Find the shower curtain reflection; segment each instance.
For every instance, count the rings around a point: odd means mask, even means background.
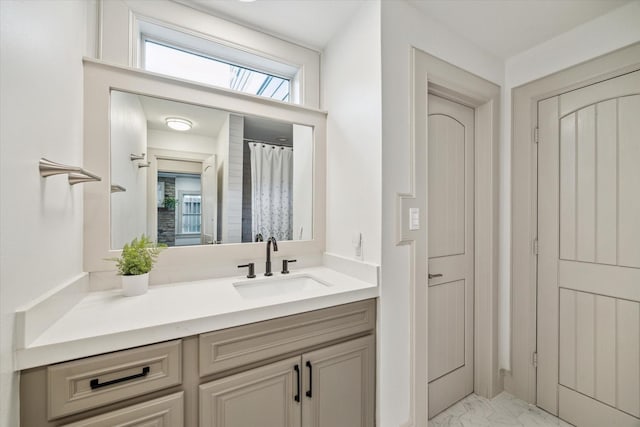
[[[274,237],[278,240],[292,240],[293,205],[292,194],[293,148],[260,143],[250,143],[249,147],[251,155],[252,223],[252,236],[260,234],[266,237]]]

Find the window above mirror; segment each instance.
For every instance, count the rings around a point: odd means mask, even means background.
[[[146,40],[182,51],[213,59],[245,69],[259,72],[267,76],[276,77],[289,81],[289,96],[287,101],[276,101],[280,103],[299,105],[315,109],[320,108],[320,52],[316,50],[267,34],[263,31],[245,26],[182,4],[177,1],[112,0],[100,2],[99,51],[100,60],[120,66],[145,69],[144,45]],[[191,80],[191,82],[205,86],[212,85]]]
[[[299,68],[220,43],[149,22],[139,21],[140,33],[140,49],[139,66],[146,70],[175,77],[286,102],[295,102],[300,97],[294,94],[296,86],[294,82],[300,72]]]

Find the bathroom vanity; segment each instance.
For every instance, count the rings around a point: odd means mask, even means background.
[[[373,426],[375,386],[375,299],[362,301],[195,335],[179,339],[23,370],[21,380],[22,426],[109,426],[118,425],[217,426]]]
[[[377,286],[324,267],[316,267],[270,278],[249,279],[234,277],[160,286],[139,297],[125,298],[116,290],[90,293],[27,348],[18,353],[21,366],[21,425],[26,427],[142,425],[197,426],[373,426],[375,402],[375,338]]]

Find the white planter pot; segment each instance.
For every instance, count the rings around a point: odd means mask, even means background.
[[[123,296],[134,296],[141,295],[147,292],[148,289],[149,273],[146,273],[141,275],[128,275],[122,276],[122,280]]]

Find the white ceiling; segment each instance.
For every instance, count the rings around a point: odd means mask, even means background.
[[[167,127],[165,120],[168,117],[175,117],[187,119],[192,122],[192,128],[188,133],[215,138],[217,137],[223,124],[225,123],[228,113],[223,111],[191,104],[187,104],[164,99],[138,95],[146,116],[148,128],[171,132],[178,132]]]
[[[633,0],[407,0],[421,11],[497,57],[505,59],[545,41]],[[334,35],[353,15],[361,4],[369,0],[259,0],[252,2],[233,0],[173,0],[201,10],[319,50],[323,49]],[[390,2],[399,0],[381,0]]]
[[[287,145],[293,145],[293,127],[292,123],[280,122],[274,120],[250,116],[245,116],[244,123],[244,138],[258,140],[266,142],[272,142],[276,144]],[[287,141],[280,141],[279,138],[285,138]]]
[[[169,128],[164,121],[168,117],[175,117],[187,119],[192,122],[192,129],[185,133],[215,138],[217,137],[229,114],[227,111],[190,104],[182,103],[164,99],[138,95],[147,120],[147,128],[170,132],[183,133]],[[278,138],[287,138],[286,145],[291,145],[293,137],[293,127],[291,123],[281,122],[273,120],[250,116],[245,116],[244,125],[244,138],[253,139],[281,144]]]
[[[434,19],[439,21],[482,48],[500,58],[505,59],[561,34],[629,2],[629,0],[454,0],[408,0],[417,8]]]
[[[328,43],[331,38],[351,17],[362,3],[368,0],[259,0],[252,2],[233,0],[173,0],[175,1],[232,21],[259,29],[267,33],[298,43],[316,50],[322,50]]]

